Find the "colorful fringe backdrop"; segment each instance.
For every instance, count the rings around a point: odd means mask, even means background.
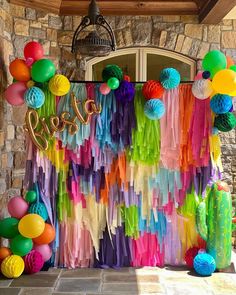
[[[205,194],[210,182],[219,178],[222,170],[220,156],[220,141],[218,135],[211,135],[212,118],[209,99],[200,100],[193,97],[190,84],[182,84],[174,90],[166,90],[163,97],[167,113],[159,120],[149,120],[144,113],[145,100],[142,95],[142,85],[136,84],[135,101],[124,103],[117,101],[113,91],[105,96],[100,93],[98,84],[81,84],[71,83],[71,89],[78,100],[94,99],[97,105],[101,103],[102,113],[93,116],[89,124],[84,125],[77,121],[78,131],[73,137],[66,128],[49,141],[48,151],[40,151],[34,146],[29,137],[27,143],[27,158],[25,188],[29,190],[37,188],[41,200],[46,205],[50,220],[56,228],[56,239],[53,245],[53,255],[51,265],[70,268],[82,267],[162,266],[166,264],[179,265],[183,264],[186,251],[189,247],[205,245],[196,231],[195,220],[196,207]],[[45,89],[45,104],[37,110],[39,117],[49,117],[67,111],[74,117],[69,94],[59,99]]]

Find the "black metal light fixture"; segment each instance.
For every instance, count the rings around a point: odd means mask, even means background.
[[[83,18],[80,24],[76,30],[73,37],[72,46],[72,53],[78,52],[82,55],[87,56],[97,56],[95,57],[107,56],[111,51],[115,51],[115,39],[114,34],[110,26],[101,14],[96,2],[96,0],[92,0],[89,6],[88,15]],[[103,28],[104,34],[102,34],[106,37],[101,37],[98,29]],[[92,28],[85,38],[83,37],[86,30]]]

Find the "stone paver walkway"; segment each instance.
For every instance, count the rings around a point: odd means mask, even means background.
[[[236,295],[236,273],[215,273],[210,277],[199,277],[185,268],[181,268],[167,267],[163,269],[157,268],[145,267],[143,268],[124,268],[116,270],[112,269],[83,269],[71,270],[51,269],[47,272],[41,272],[35,275],[22,275],[19,279],[11,280],[0,278],[0,295],[68,295],[72,294],[89,295],[131,295],[138,294],[142,295],[146,294],[165,295]]]

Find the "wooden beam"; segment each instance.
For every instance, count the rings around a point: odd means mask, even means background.
[[[9,0],[10,3],[17,5],[23,6],[25,7],[37,9],[52,13],[59,14],[62,0],[44,1],[46,0]]]
[[[199,20],[201,23],[210,24],[216,24],[220,22],[231,10],[236,4],[236,0],[207,0],[204,6],[200,9],[199,16]]]
[[[182,1],[170,1],[166,0],[158,1],[138,1],[124,0],[122,1],[118,0],[96,1],[99,7],[102,15],[158,15],[193,15],[198,14],[198,6],[195,1],[190,1],[186,0]],[[83,1],[63,0],[61,5],[60,14],[63,15],[87,15],[89,1]]]

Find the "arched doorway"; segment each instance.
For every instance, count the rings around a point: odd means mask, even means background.
[[[111,53],[108,57],[102,58],[93,58],[88,61],[87,62],[85,77],[86,80],[95,81],[102,81],[101,75],[103,68],[108,64],[116,64],[120,66],[123,70],[123,72],[131,77],[131,81],[144,81],[152,79],[158,80],[159,74],[162,69],[167,67],[171,67],[175,68],[180,72],[181,76],[181,80],[186,81],[193,80],[196,72],[196,62],[195,60],[181,54],[163,49],[147,47],[135,47],[131,48],[120,49],[115,52]]]

